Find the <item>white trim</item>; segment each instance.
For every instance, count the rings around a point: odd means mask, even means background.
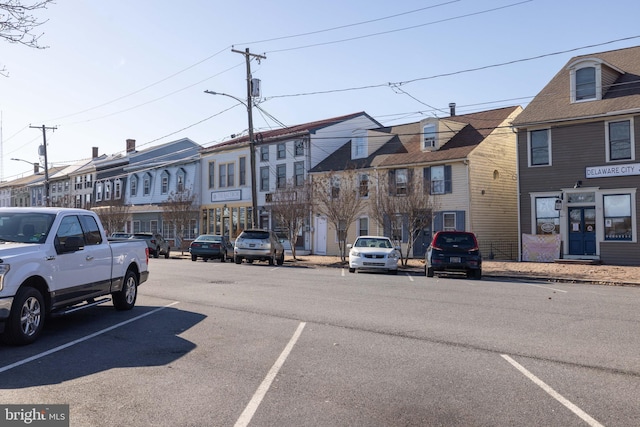
[[[552,166],[552,133],[550,127],[543,127],[541,128],[527,129],[527,155],[528,167],[534,168],[541,167],[545,167]],[[542,131],[547,130],[548,144],[548,164],[532,164],[531,147],[531,132]]]
[[[618,118],[614,120],[605,121],[605,150],[606,162],[626,162],[635,160],[635,152],[634,117],[630,116],[625,118]],[[627,159],[620,159],[612,160],[610,157],[610,147],[609,124],[613,123],[624,122],[627,121],[629,122],[630,150],[631,157]]]

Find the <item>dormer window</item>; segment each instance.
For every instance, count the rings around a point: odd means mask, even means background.
[[[368,150],[367,149],[367,139],[365,135],[354,135],[352,138],[352,159],[366,158]]]
[[[575,100],[578,101],[587,100],[596,98],[596,67],[586,67],[576,70],[575,75]]]
[[[423,149],[427,150],[436,149],[436,128],[435,124],[428,124],[423,127]]]

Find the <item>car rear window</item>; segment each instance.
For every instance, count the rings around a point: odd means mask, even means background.
[[[441,247],[451,247],[466,248],[470,249],[476,246],[475,240],[472,234],[456,233],[440,233],[437,238],[436,242],[436,246]]]
[[[249,239],[258,239],[262,240],[269,239],[269,232],[265,231],[246,231],[242,234],[242,238]]]

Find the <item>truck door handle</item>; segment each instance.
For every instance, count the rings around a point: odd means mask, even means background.
[[[91,261],[95,258],[92,256],[86,256],[86,260],[89,261]]]

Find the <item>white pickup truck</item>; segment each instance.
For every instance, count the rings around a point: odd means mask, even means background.
[[[98,216],[89,210],[62,208],[0,208],[0,333],[5,344],[22,345],[34,342],[42,332],[46,317],[65,314],[112,300],[116,310],[128,310],[134,307],[137,295],[137,286],[148,279],[148,261],[149,255],[146,242],[138,240],[122,240],[108,241]]]

